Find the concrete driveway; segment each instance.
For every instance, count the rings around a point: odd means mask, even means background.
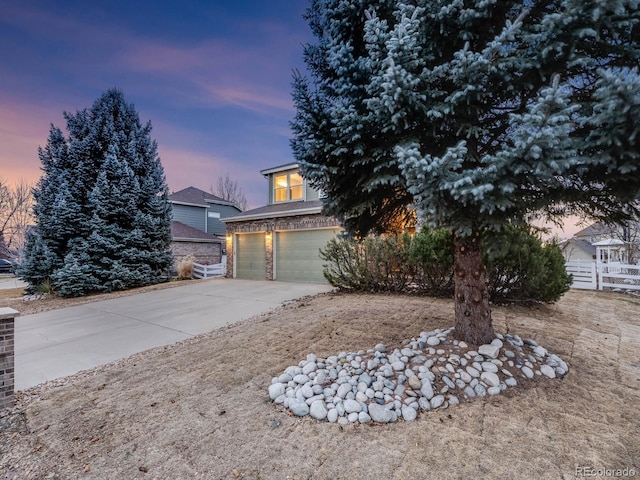
[[[286,301],[331,290],[330,285],[286,283],[282,282],[218,279],[206,281],[191,282],[187,285],[71,307],[17,318],[15,342],[15,390],[23,390],[43,382],[91,368],[158,346],[171,344],[202,333],[207,332],[269,310]]]

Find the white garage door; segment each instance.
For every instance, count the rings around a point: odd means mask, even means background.
[[[246,279],[265,280],[265,237],[264,233],[257,233],[255,234],[240,234],[236,235],[235,265],[236,275],[237,278]]]
[[[285,281],[317,282],[326,283],[323,273],[323,262],[319,255],[319,250],[324,248],[329,240],[333,238],[341,231],[338,227],[334,229],[310,230],[278,232],[275,239],[275,279]]]

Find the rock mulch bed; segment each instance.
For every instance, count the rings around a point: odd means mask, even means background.
[[[561,358],[529,339],[524,340],[516,335],[497,335],[492,342],[472,350],[466,343],[454,339],[452,328],[420,333],[419,337],[402,342],[403,347],[389,352],[384,344],[377,344],[374,349],[352,353],[344,352],[323,359],[311,354],[296,366],[290,366],[280,375],[272,379],[268,394],[275,404],[281,404],[297,416],[309,415],[314,418],[340,424],[377,422],[388,423],[401,419],[408,421],[416,419],[419,412],[452,406],[474,398],[495,395],[538,377],[558,378],[568,374],[569,368]]]

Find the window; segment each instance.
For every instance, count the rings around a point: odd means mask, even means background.
[[[283,202],[295,200],[302,200],[304,197],[304,184],[302,176],[298,172],[293,172],[274,175],[274,202]]]

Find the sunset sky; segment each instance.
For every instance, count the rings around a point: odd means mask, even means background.
[[[295,161],[288,144],[291,136],[289,124],[295,113],[291,97],[292,69],[304,70],[302,55],[303,44],[313,40],[310,29],[302,17],[309,0],[201,0],[197,1],[137,0],[53,1],[3,0],[0,5],[0,178],[11,184],[22,178],[35,184],[40,175],[37,147],[46,145],[50,123],[66,130],[62,112],[88,108],[106,89],[120,87],[128,101],[134,104],[143,122],[151,120],[170,191],[176,191],[191,185],[208,191],[218,177],[229,173],[246,193],[251,209],[267,202],[267,181],[259,174],[259,170]],[[559,235],[564,236],[575,231],[574,227]]]
[[[267,189],[259,170],[294,161],[289,147],[290,131],[288,123],[295,113],[291,97],[292,68],[303,69],[302,45],[311,40],[311,33],[302,16],[308,4],[307,0],[113,1],[49,1],[9,0],[0,2],[0,177],[11,184],[20,178],[35,182],[40,175],[37,147],[46,145],[50,123],[66,130],[63,111],[73,112],[90,106],[107,88],[118,87],[136,108],[143,122],[151,121],[169,186],[174,191],[193,185],[207,191],[218,176],[228,173],[239,182],[253,208],[266,203]]]

